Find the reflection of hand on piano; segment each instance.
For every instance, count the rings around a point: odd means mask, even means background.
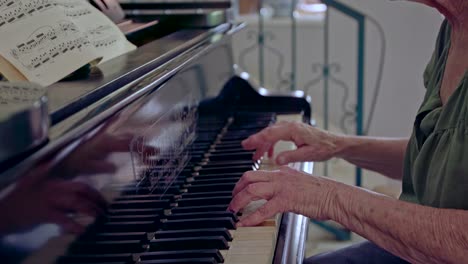
[[[279,213],[290,212],[308,216],[308,217],[319,220],[327,220],[331,217],[330,206],[335,182],[331,180],[321,177],[315,177],[285,166],[276,171],[253,171],[245,173],[238,183],[233,191],[233,199],[229,206],[229,211],[238,212],[254,201],[263,200],[268,201],[251,214],[242,219],[237,226],[253,226],[257,225]]]
[[[304,123],[294,122],[280,122],[265,129],[243,141],[243,147],[248,150],[255,150],[254,159],[260,159],[266,151],[272,157],[273,148],[276,143],[281,140],[288,141],[292,141],[299,149],[284,152],[278,155],[276,162],[279,165],[285,165],[292,162],[317,161],[325,161],[334,157],[338,151],[337,142],[340,136],[313,127]]]
[[[109,174],[115,173],[120,166],[108,157],[113,153],[130,152],[130,145],[134,137],[132,134],[111,135],[107,134],[103,134],[96,137],[83,144],[83,148],[81,148],[70,155],[63,161],[57,169],[61,173],[68,177],[74,177],[78,175],[93,175],[102,173]],[[158,154],[158,149],[145,145],[143,153],[139,153],[139,158],[142,163],[149,163],[152,157]],[[86,163],[86,167],[82,165]]]
[[[80,233],[84,231],[84,227],[72,219],[69,215],[85,215],[94,217],[102,213],[106,205],[105,201],[97,191],[85,184],[76,182],[68,181],[57,178],[49,177],[49,164],[43,164],[33,171],[22,177],[15,187],[4,198],[0,199],[0,210],[5,213],[0,220],[0,235],[21,232],[41,224],[50,223],[54,223],[60,226],[67,232],[76,233]]]

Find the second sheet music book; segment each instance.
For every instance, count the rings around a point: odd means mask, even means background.
[[[88,64],[94,65],[108,60],[135,49],[134,45],[127,41],[124,35],[114,23],[85,0],[0,0],[0,74],[10,81],[25,81],[34,82],[42,86],[48,86],[62,79],[78,69]]]

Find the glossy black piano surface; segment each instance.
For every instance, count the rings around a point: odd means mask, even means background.
[[[1,181],[3,186],[0,207],[3,213],[1,256],[1,263],[18,263],[29,257],[38,263],[134,263],[138,257],[142,263],[223,263],[223,258],[219,250],[227,249],[232,238],[227,230],[234,229],[239,216],[226,211],[234,185],[245,171],[258,168],[258,161],[252,161],[252,153],[241,148],[240,141],[274,122],[277,115],[287,113],[303,113],[305,121],[310,120],[310,103],[303,98],[260,96],[249,82],[235,75],[231,51],[231,35],[234,31],[228,26],[221,30],[213,31],[191,47],[169,59],[159,61],[146,57],[139,76],[123,63],[122,76],[132,76],[133,81],[104,82],[100,79],[72,83],[70,87],[79,88],[81,84],[85,92],[70,102],[52,102],[51,114],[57,118],[51,130],[50,143],[12,167],[2,169]],[[59,243],[64,249],[58,256],[35,255],[52,240],[77,227],[70,224],[60,227],[54,224],[64,220],[49,207],[68,202],[81,206],[91,206],[88,200],[96,198],[79,195],[82,190],[72,183],[85,184],[98,191],[107,201],[102,213],[86,229],[80,236],[67,239],[68,243]],[[149,56],[156,56],[143,47],[139,50]],[[81,222],[91,221],[85,217],[74,215]],[[50,90],[65,89],[63,82]],[[118,76],[118,71],[113,69],[111,76]]]

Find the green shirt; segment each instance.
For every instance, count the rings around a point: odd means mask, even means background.
[[[459,85],[447,102],[443,107],[439,94],[440,87],[450,46],[450,25],[446,20],[441,28],[433,56],[424,73],[424,80],[427,91],[423,103],[419,110],[414,123],[414,129],[406,153],[403,178],[403,192],[400,199],[406,201],[439,208],[468,209],[468,70]]]

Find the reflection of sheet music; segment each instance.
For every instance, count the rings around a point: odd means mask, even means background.
[[[36,102],[42,97],[46,95],[46,91],[45,88],[40,87],[36,84],[24,82],[11,83],[9,82],[0,82],[0,122],[8,118],[12,115],[32,106]]]
[[[85,0],[0,0],[0,55],[14,65],[28,80],[47,86],[61,79],[86,64],[101,58],[107,60],[136,48],[127,41],[116,25]]]

